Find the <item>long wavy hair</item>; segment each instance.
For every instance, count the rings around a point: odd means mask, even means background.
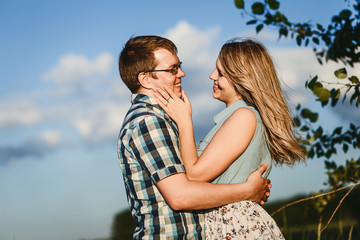
[[[299,144],[296,139],[296,135],[293,126],[293,120],[291,112],[282,92],[279,80],[277,76],[274,64],[265,47],[257,41],[249,39],[240,39],[236,38],[229,41],[224,44],[221,50],[218,58],[224,69],[224,74],[234,87],[237,93],[241,95],[248,103],[256,108],[259,112],[266,130],[265,134],[273,160],[277,164],[293,165],[296,161],[305,160],[305,151]]]

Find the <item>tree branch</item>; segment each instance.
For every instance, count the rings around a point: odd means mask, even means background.
[[[347,188],[352,187],[352,188],[358,185],[360,185],[360,182],[357,182],[357,183],[343,187],[337,189],[332,191],[320,194],[310,197],[298,200],[291,203],[285,205],[274,212],[270,215],[272,216],[286,208],[295,204],[309,200],[315,199],[320,197],[323,196],[331,194],[342,190]]]

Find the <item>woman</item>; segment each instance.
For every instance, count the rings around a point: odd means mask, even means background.
[[[174,94],[169,88],[159,89],[156,97],[159,104],[178,125],[181,150],[181,155],[189,178],[198,181],[211,181],[217,183],[227,183],[244,182],[252,171],[265,162],[270,166],[264,177],[269,174],[271,163],[293,165],[295,161],[304,159],[304,152],[297,142],[295,137],[290,110],[283,96],[273,62],[265,48],[258,42],[251,40],[235,40],[227,42],[222,48],[216,62],[216,68],[209,77],[214,81],[213,92],[213,97],[225,103],[227,107],[214,117],[215,125],[198,147],[196,152],[191,115],[191,105],[187,95],[183,91],[183,101]],[[272,218],[259,204],[248,201],[242,201],[207,211],[205,215],[205,231],[206,239],[284,239],[283,235]]]

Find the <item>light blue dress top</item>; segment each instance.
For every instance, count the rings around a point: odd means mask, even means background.
[[[272,165],[272,159],[265,136],[265,130],[259,112],[254,107],[250,106],[242,99],[240,99],[229,106],[216,115],[214,117],[215,126],[211,130],[202,141],[198,144],[197,149],[198,155],[200,156],[215,134],[226,120],[229,118],[234,111],[240,108],[248,108],[255,113],[257,121],[255,133],[249,145],[243,153],[220,175],[211,182],[216,183],[236,183],[245,182],[248,176],[258,168],[261,164],[266,162],[268,165],[268,169],[264,172],[263,177],[266,178],[270,173]],[[228,149],[228,151],[232,151],[232,149]],[[219,159],[220,162],[223,159]]]

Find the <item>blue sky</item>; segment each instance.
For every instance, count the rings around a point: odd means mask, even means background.
[[[192,101],[196,136],[198,142],[213,125],[212,116],[225,106],[211,98],[211,82],[208,77],[214,67],[217,54],[222,44],[227,40],[236,36],[257,38],[267,46],[276,64],[279,75],[287,86],[286,90],[290,105],[300,102],[306,106],[313,104],[314,97],[304,89],[304,81],[317,74],[324,79],[331,79],[333,69],[342,66],[330,63],[325,66],[319,66],[310,48],[299,48],[290,40],[277,40],[276,31],[270,27],[257,36],[252,27],[248,27],[232,1],[163,1],[122,1],[66,0],[62,1],[46,0],[1,1],[0,14],[0,27],[2,35],[0,39],[0,66],[1,70],[0,109],[0,240],[62,240],[90,239],[109,236],[113,214],[128,207],[121,174],[117,159],[116,140],[124,116],[129,106],[130,94],[119,78],[117,67],[117,56],[125,43],[132,35],[161,35],[169,38],[177,44],[186,76],[183,80],[183,86]],[[326,178],[323,161],[309,160],[307,164],[293,167],[274,167],[270,177],[273,184],[271,200],[275,200],[303,192],[307,193],[321,189]],[[296,0],[281,1],[280,9],[294,21],[311,21],[324,24],[347,5],[343,0],[294,1]],[[359,121],[359,114],[344,107],[323,110],[316,104],[311,108],[321,112],[321,121],[330,129],[335,126]]]

